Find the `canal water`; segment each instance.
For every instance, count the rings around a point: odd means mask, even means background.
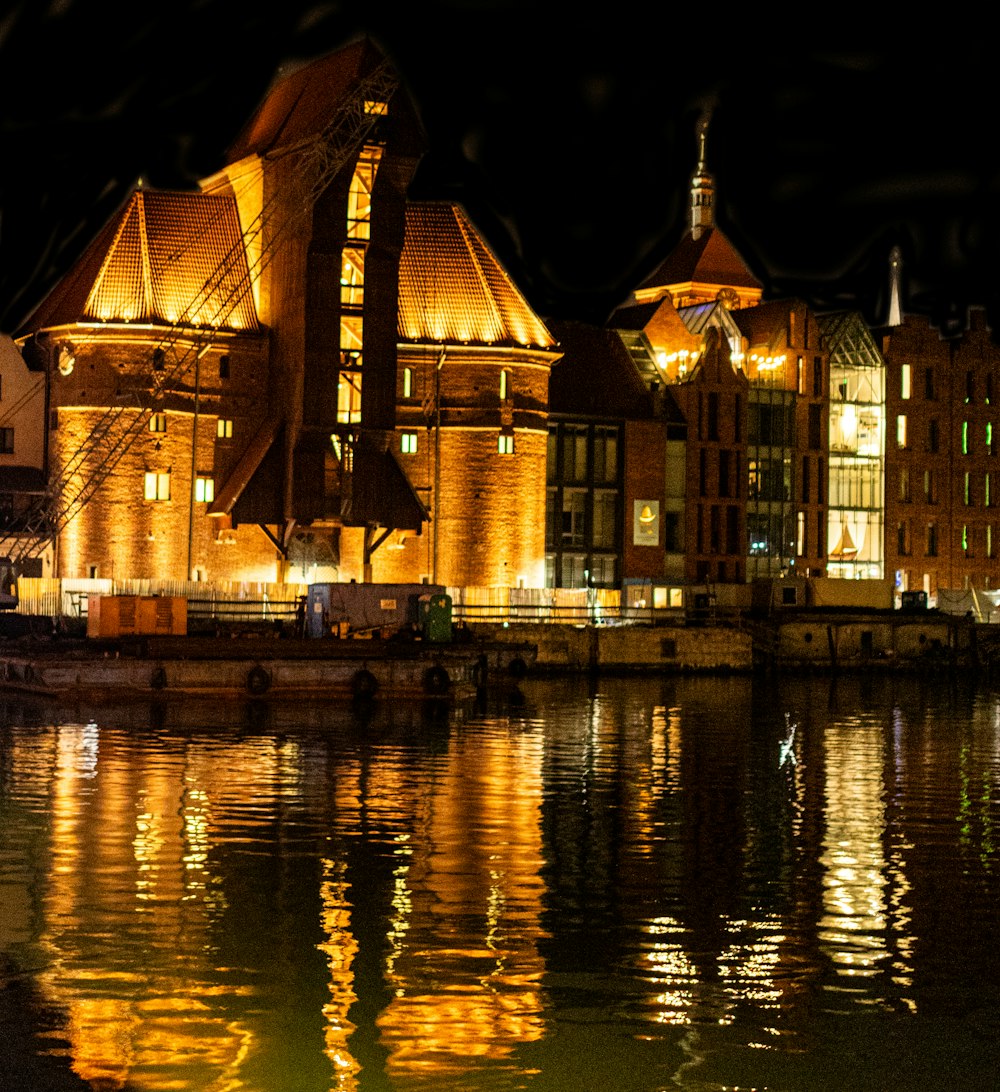
[[[7,1092],[58,1090],[329,1092],[334,1089],[619,1092],[670,1090],[938,1090],[996,1088],[1000,1063],[1000,693],[937,679],[693,679],[527,680],[466,705],[290,703],[167,704],[67,709],[6,700],[0,707],[0,1086]]]

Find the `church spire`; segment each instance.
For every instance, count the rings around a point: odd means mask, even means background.
[[[901,252],[899,246],[894,246],[889,255],[890,273],[890,293],[887,326],[898,326],[902,324],[901,296],[900,280],[901,276]]]
[[[698,161],[691,179],[691,234],[693,239],[698,239],[704,231],[714,226],[713,212],[714,194],[714,182],[706,167],[706,145],[709,116],[704,113],[699,120],[697,129],[698,143]]]

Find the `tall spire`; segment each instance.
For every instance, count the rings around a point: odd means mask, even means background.
[[[698,148],[698,161],[691,179],[691,234],[694,239],[698,239],[704,230],[714,227],[713,211],[714,195],[714,182],[706,167],[706,148],[707,132],[710,116],[707,112],[702,114],[697,126]]]
[[[901,252],[899,246],[894,246],[890,252],[889,260],[890,268],[890,293],[887,326],[898,326],[902,324],[901,296]]]

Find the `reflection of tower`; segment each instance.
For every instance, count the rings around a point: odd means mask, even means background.
[[[380,1040],[390,1052],[385,1066],[396,1087],[425,1086],[426,1081],[438,1087],[470,1069],[470,1059],[502,1059],[543,1034],[541,983],[544,967],[540,952],[542,898],[541,777],[542,745],[534,735],[505,738],[495,734],[455,742],[435,768],[433,789],[417,821],[423,829],[419,843],[404,848],[409,860],[399,893],[412,908],[404,944],[394,944],[386,981],[394,996],[379,1018]]]
[[[199,1087],[235,1086],[242,1059],[259,1043],[260,1028],[244,1020],[240,1008],[219,999],[233,996],[233,987],[215,962],[209,927],[223,911],[224,897],[207,864],[213,843],[212,806],[220,767],[230,776],[239,765],[215,762],[196,747],[140,770],[127,746],[92,725],[54,728],[48,753],[33,739],[31,749],[46,754],[52,766],[34,771],[51,782],[51,827],[48,869],[40,911],[39,945],[47,955],[47,969],[37,977],[47,1000],[65,1013],[65,1035],[74,1071],[86,1080],[117,1088],[165,1063],[164,1043],[169,1042],[169,1066]]]

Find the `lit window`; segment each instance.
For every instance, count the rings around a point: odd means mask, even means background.
[[[967,470],[964,475],[963,490],[963,494],[964,504],[967,506],[971,504],[971,487],[970,474]]]
[[[340,356],[342,364],[360,366],[362,362],[363,338],[363,317],[361,313],[349,314],[345,311],[341,314],[340,329]]]
[[[416,454],[418,449],[418,434],[415,432],[403,432],[400,439],[401,451],[404,454]]]
[[[969,453],[969,421],[963,421],[961,428],[961,447],[963,456]]]
[[[341,280],[341,303],[347,306],[361,308],[364,302],[364,265],[366,253],[363,244],[346,247],[343,252]]]
[[[987,454],[992,454],[992,423],[987,421],[985,432]]]
[[[403,371],[403,398],[409,398],[413,396],[413,374],[412,369],[407,367]]]
[[[338,384],[338,406],[337,417],[338,423],[345,424],[359,423],[361,419],[361,397],[362,377],[360,373],[341,372]]]
[[[510,434],[501,434],[498,438],[498,453],[504,455],[512,455],[514,452],[514,436]]]
[[[7,454],[13,454],[14,450],[14,429],[10,427],[4,427],[0,429],[0,453]]]
[[[232,438],[233,432],[233,423],[232,419],[227,419],[219,418],[217,421],[217,438],[224,439]]]
[[[381,146],[373,145],[366,145],[358,159],[349,189],[348,200],[348,238],[370,239],[371,199],[372,191],[382,152]]]
[[[197,476],[195,482],[195,500],[199,503],[211,503],[214,499],[214,478],[205,476]]]
[[[149,431],[152,433],[165,433],[167,429],[166,413],[152,413],[149,420]]]
[[[899,449],[905,449],[907,445],[907,419],[906,415],[899,415],[897,418],[897,445]]]
[[[144,496],[145,500],[161,501],[170,499],[170,471],[164,473],[158,472],[145,472]]]
[[[911,370],[909,364],[903,364],[901,368],[901,399],[909,399],[911,396]]]
[[[509,383],[510,373],[505,369],[500,372],[500,400],[506,400],[509,396]]]

